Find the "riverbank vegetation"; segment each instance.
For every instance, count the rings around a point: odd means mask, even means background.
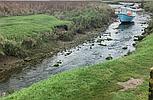
[[[24,57],[26,52],[27,51],[23,51],[27,48],[31,48],[38,45],[41,40],[44,41],[42,40],[46,39],[44,36],[46,31],[47,32],[53,35],[53,31],[54,27],[58,26],[67,25],[71,23],[70,21],[59,20],[56,18],[52,16],[46,15],[40,14],[42,15],[21,16],[5,17],[0,18],[0,23],[1,21],[0,28],[1,46],[1,52],[2,54],[6,54],[8,56]]]
[[[60,11],[52,13],[52,15],[39,14],[26,16],[19,16],[1,17],[0,20],[1,21],[0,28],[0,45],[1,43],[0,49],[1,55],[15,56],[20,58],[28,56],[28,53],[32,47],[34,49],[43,44],[46,42],[53,41],[59,41],[57,40],[64,41],[68,41],[73,40],[74,35],[81,34],[85,34],[85,32],[94,29],[99,28],[106,27],[111,20],[113,13],[113,11],[107,6],[103,4],[97,4],[95,5],[89,5],[85,7],[87,8],[81,9],[74,9],[71,11]],[[23,50],[20,49],[22,48]]]
[[[8,1],[3,1],[1,0],[0,3],[0,16],[10,16],[27,15],[40,14],[48,13],[50,14],[55,12],[56,11],[70,11],[70,10],[83,8],[87,5],[88,5],[89,2],[81,1],[83,2],[79,1],[54,1],[56,0],[52,1],[53,0],[49,1],[40,1],[42,0],[36,1],[31,1],[27,0],[21,1],[22,0]],[[95,3],[94,1],[91,3]]]
[[[150,2],[146,2],[144,6],[144,9],[149,12],[153,13],[153,5],[152,7],[153,3],[151,0]]]
[[[32,4],[26,9],[25,10],[27,11],[21,11],[24,9],[19,9],[20,4],[25,6],[30,5],[30,2],[26,3],[21,2],[18,4],[9,2],[5,2],[7,3],[7,5],[2,3],[0,5],[0,41],[0,76],[1,74],[0,81],[2,76],[4,78],[9,76],[6,74],[15,72],[18,68],[16,66],[12,71],[12,66],[6,64],[8,63],[3,63],[4,60],[7,60],[9,56],[12,56],[22,60],[22,61],[35,63],[40,62],[42,58],[43,59],[45,55],[49,56],[57,52],[70,47],[77,45],[82,41],[88,38],[88,37],[92,37],[98,35],[95,33],[89,32],[87,31],[92,31],[100,27],[103,31],[104,30],[112,19],[114,15],[113,11],[108,5],[101,3],[86,4],[86,5],[78,7],[79,8],[72,7],[71,9],[63,10],[57,10],[51,9],[50,3],[43,5],[45,3],[39,2],[35,2],[39,5],[38,8],[31,2]],[[46,8],[48,12],[40,12],[39,8],[43,7],[45,6],[50,8]],[[32,11],[32,13],[28,13],[28,11]],[[15,5],[15,4],[18,6],[12,6],[12,4]],[[59,6],[55,6],[56,9]],[[15,9],[18,9],[16,13]],[[75,5],[75,3],[71,5]],[[3,58],[7,57],[7,59]]]
[[[87,68],[82,68],[64,72],[53,76],[47,80],[42,81],[32,85],[31,87],[20,90],[9,96],[2,98],[2,100],[25,100],[27,99],[32,100],[30,99],[37,100],[73,100],[101,100],[103,97],[103,100],[147,100],[148,98],[148,90],[149,86],[148,83],[149,74],[149,70],[153,65],[153,45],[153,35],[151,31],[153,27],[152,27],[147,31],[149,35],[145,38],[139,43],[137,45],[137,50],[131,54],[131,55],[110,61],[100,64],[90,66]],[[118,84],[118,82],[126,82],[132,78],[137,79],[139,79],[143,81],[143,83],[137,87],[132,89],[128,89],[123,91],[123,87]]]
[[[149,1],[151,2],[146,2],[144,6],[144,9],[151,14],[152,20],[153,18],[153,8],[152,4],[153,6],[153,1]],[[150,24],[148,28],[148,31],[153,32],[153,19],[151,23],[150,21]]]
[[[153,57],[152,59],[153,53],[153,34],[151,34],[137,44],[137,50],[130,55],[119,59],[113,60],[105,63],[89,66],[91,67],[78,69],[61,73],[62,74],[55,75],[47,80],[37,83],[28,88],[19,91],[9,96],[3,98],[2,100],[23,100],[27,99],[40,100],[73,100],[101,100],[102,97],[105,100],[147,100],[148,94],[148,84],[149,70],[153,65]],[[122,87],[116,83],[121,82],[126,82],[126,81],[131,79],[132,78],[140,79],[144,82],[141,85],[134,89],[130,89],[123,91],[119,91],[124,87]]]

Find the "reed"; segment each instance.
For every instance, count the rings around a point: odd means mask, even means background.
[[[78,9],[83,8],[90,3],[94,3],[97,1],[89,1],[91,2],[83,1],[0,1],[0,16],[4,16],[21,15],[27,15],[32,14],[51,13],[49,14],[53,13],[55,11],[68,11],[74,9]]]

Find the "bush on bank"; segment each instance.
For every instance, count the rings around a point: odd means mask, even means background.
[[[0,34],[0,56],[3,56],[4,55],[3,48],[4,41],[4,37]]]
[[[144,5],[144,9],[148,12],[149,12],[153,13],[153,8],[152,4],[153,6],[153,1],[148,1],[150,2],[146,2]]]
[[[153,8],[152,4],[153,6],[153,1],[148,1],[150,2],[146,2],[144,5],[144,8],[146,12],[148,12],[152,14],[152,18],[153,20]],[[149,32],[153,32],[153,21],[152,19],[151,22],[149,24],[148,30]]]
[[[85,30],[91,30],[95,28],[100,28],[106,25],[108,25],[111,19],[114,15],[114,13],[112,9],[108,6],[104,4],[97,4],[95,5],[89,5],[85,8],[80,10],[75,10],[68,12],[66,12],[64,13],[65,19],[70,20],[74,22],[75,26],[76,27],[73,27],[77,29],[73,29],[77,32],[81,32],[80,33]]]

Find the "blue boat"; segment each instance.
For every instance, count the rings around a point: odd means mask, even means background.
[[[121,7],[117,14],[119,18],[121,23],[125,23],[132,22],[136,15],[136,12],[131,9],[132,8],[125,7]]]
[[[128,16],[130,15],[120,13],[119,15],[118,13],[118,16],[121,22],[123,23],[128,22],[132,22],[135,16]]]

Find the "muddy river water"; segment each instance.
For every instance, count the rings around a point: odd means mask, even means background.
[[[147,23],[150,17],[148,14],[143,14],[141,13],[136,16],[134,20],[134,23],[126,24],[121,24],[119,20],[117,18],[116,21],[111,24],[105,32],[99,32],[100,35],[98,37],[94,38],[90,41],[86,41],[82,44],[74,48],[61,52],[57,53],[57,54],[50,58],[44,59],[42,63],[34,66],[28,66],[24,69],[20,73],[12,75],[6,82],[2,83],[0,83],[0,93],[4,92],[21,89],[21,88],[30,86],[32,84],[52,76],[53,75],[59,73],[63,71],[68,70],[79,67],[81,67],[94,64],[99,63],[105,62],[107,57],[111,55],[114,59],[126,55],[127,53],[135,50],[135,48],[133,45],[135,36],[141,35],[144,31],[145,27],[146,29],[148,25]]]

